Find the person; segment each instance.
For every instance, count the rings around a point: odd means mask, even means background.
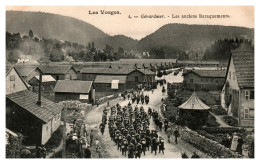
[[[136,146],[136,151],[135,158],[141,158],[142,149],[142,145],[139,141]]]
[[[190,157],[193,158],[200,158],[196,151],[194,151],[192,156]]]
[[[84,158],[91,158],[91,152],[89,148],[87,148],[89,147],[84,145],[83,148],[84,154]]]
[[[101,146],[98,146],[97,150],[98,158],[101,158]]]
[[[164,144],[164,139],[161,137],[160,136],[159,143],[159,154],[162,150],[163,155],[164,153],[164,149],[165,151]]]
[[[169,120],[165,119],[164,124],[164,131],[167,132],[168,126],[168,121]]]
[[[130,98],[130,94],[127,95],[129,101]]]
[[[111,106],[110,105],[109,100],[107,103],[107,107]]]
[[[172,132],[171,128],[168,128],[166,133],[168,138],[168,142],[170,143],[170,138],[172,134]]]
[[[175,141],[176,144],[178,144],[178,137],[180,137],[180,136],[177,126],[174,131]]]
[[[128,147],[128,142],[126,138],[123,138],[121,145],[122,152],[123,153],[121,154],[126,156],[126,152]]]
[[[152,154],[154,150],[155,152],[155,156],[157,153],[157,149],[159,148],[157,148],[159,143],[156,137],[153,137],[152,141],[151,152]]]
[[[239,135],[238,139],[237,152],[242,155],[242,147],[244,142],[241,135],[240,137]]]
[[[232,143],[230,149],[233,151],[237,151],[238,139],[238,137],[236,131],[233,135]]]
[[[162,131],[162,124],[163,124],[161,120],[158,121],[159,130]]]
[[[42,150],[41,155],[42,153],[42,158],[46,158],[46,153],[47,155],[46,150],[46,149],[44,145],[41,146],[41,152]]]
[[[143,154],[145,157],[146,146],[146,142],[145,138],[143,138],[141,139],[142,149]]]
[[[154,90],[153,88],[152,91],[152,95],[154,91]]]
[[[135,145],[132,143],[130,143],[128,147],[128,158],[134,158],[135,149]]]
[[[93,130],[91,130],[90,133],[90,147],[92,145],[93,141],[93,136],[94,138],[93,134]]]
[[[96,152],[97,152],[99,144],[100,143],[98,139],[96,139],[95,142],[96,148]]]
[[[182,158],[185,159],[183,158],[188,158],[188,157],[184,151],[181,155]]]

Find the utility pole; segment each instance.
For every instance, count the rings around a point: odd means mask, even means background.
[[[63,104],[64,114],[63,129],[63,145],[62,154],[62,158],[65,158],[66,150],[66,140],[67,136],[66,131],[67,131],[66,127],[66,123],[67,109],[68,103],[66,100]]]

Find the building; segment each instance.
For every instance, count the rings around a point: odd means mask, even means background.
[[[41,72],[41,71],[37,66],[27,65],[16,65],[15,67],[21,77],[28,83],[28,81],[32,79],[35,76],[39,76]]]
[[[92,103],[93,100],[95,100],[95,92],[93,88],[93,83],[92,81],[88,81],[70,80],[58,80],[57,83],[54,88],[55,97],[55,101],[57,102],[67,100],[78,100],[82,102]]]
[[[196,94],[194,91],[193,93],[189,99],[181,105],[178,108],[178,115],[180,122],[184,125],[186,125],[193,128],[196,127],[198,127],[206,124],[208,117],[210,107],[202,102]]]
[[[54,87],[56,84],[56,80],[50,75],[42,75],[42,90],[47,91],[52,91]],[[30,81],[29,79],[29,83],[32,87],[32,89],[33,91],[38,90],[39,84],[39,78],[41,77],[37,76],[34,76]]]
[[[197,67],[195,66],[199,67],[197,66],[208,67],[218,67],[220,66],[220,62],[218,61],[201,61],[185,60],[177,60],[177,62],[175,63],[184,64],[186,66],[193,66]]]
[[[7,71],[6,74],[6,95],[29,89],[29,86],[18,73],[18,72],[15,67],[12,67],[5,70]]]
[[[183,74],[184,78],[184,82],[187,87],[191,89],[195,88],[197,90],[221,90],[225,81],[226,71],[227,70],[191,70],[189,71],[188,71]]]
[[[94,82],[96,98],[100,98],[106,96],[121,92],[126,90],[127,86],[126,85],[126,80],[127,76],[120,76],[102,75],[97,75]]]
[[[47,75],[51,75],[56,80],[73,80],[77,79],[77,74],[76,70],[71,66],[73,65],[42,65],[38,67],[40,68],[39,69],[43,72],[43,74]]]
[[[127,89],[138,87],[136,86],[140,84],[149,85],[153,85],[155,81],[155,73],[149,70],[143,69],[126,69],[120,68],[122,69],[104,68],[84,68],[81,70],[82,76],[82,80],[93,81],[96,79],[97,75],[101,75],[118,76],[126,76],[126,83]]]
[[[40,96],[39,95],[28,90],[21,91],[6,95],[6,128],[7,128],[17,133],[21,133],[25,137],[24,144],[29,145],[39,145],[44,144],[50,139],[53,132],[55,132],[60,125],[61,112],[62,106],[55,103]]]
[[[224,86],[222,90],[221,98],[221,102],[222,106],[226,109],[229,115],[234,117],[238,119],[239,126],[246,127],[254,127],[254,52],[251,47],[243,44],[237,49],[233,50],[230,58]]]

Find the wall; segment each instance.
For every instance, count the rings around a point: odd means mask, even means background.
[[[44,145],[51,137],[51,133],[52,135],[51,131],[51,127],[52,121],[51,119],[48,123],[42,125],[42,139],[41,144],[43,144]]]
[[[39,68],[38,70],[37,68],[35,69],[24,79],[26,79],[26,83],[27,82],[33,78],[35,76],[39,76],[40,74]]]
[[[136,88],[138,84],[142,84],[144,81],[144,76],[145,78],[144,74],[140,73],[142,72],[136,71],[134,71],[128,75],[127,76],[126,81],[126,85],[127,89]],[[135,77],[138,77],[138,81],[135,81]]]
[[[61,93],[55,92],[55,102],[58,102],[68,100],[78,100],[85,103],[89,103],[89,100],[83,100],[79,99],[80,95],[79,93]],[[90,98],[90,95],[89,96]]]
[[[17,92],[22,91],[27,89],[26,85],[23,83],[22,78],[21,80],[17,73],[14,69],[13,67],[12,69],[8,75],[6,77],[6,94],[16,93]],[[14,81],[10,81],[11,76],[14,76]]]
[[[71,68],[66,72],[65,76],[65,80],[73,80],[77,79],[77,73]]]
[[[239,108],[240,112],[240,126],[250,127],[254,127],[254,118],[244,118],[244,109],[255,109],[254,104],[254,99],[252,99],[246,100],[245,93],[246,90],[250,91],[254,91],[254,89],[241,89],[240,96],[240,110]]]
[[[96,75],[94,74],[88,74],[82,73],[82,80],[87,81],[94,81],[96,77]]]

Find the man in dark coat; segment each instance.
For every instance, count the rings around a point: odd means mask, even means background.
[[[174,131],[175,141],[176,144],[178,144],[178,137],[180,137],[179,130],[178,132],[177,126]]]
[[[87,158],[91,158],[91,153],[90,149],[86,146],[83,147],[84,153],[84,157]]]
[[[162,150],[163,155],[164,153],[165,148],[164,145],[164,140],[161,136],[159,139],[159,154]]]

